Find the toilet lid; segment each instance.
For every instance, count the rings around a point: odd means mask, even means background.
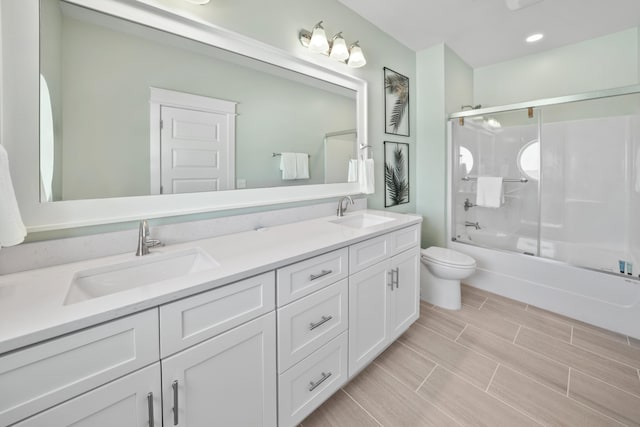
[[[421,250],[421,256],[427,260],[434,263],[445,265],[464,267],[474,267],[476,264],[475,260],[471,257],[465,254],[449,249],[434,246]]]

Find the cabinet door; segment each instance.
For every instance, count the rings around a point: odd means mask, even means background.
[[[349,279],[349,378],[353,376],[371,361],[388,343],[388,293],[390,293],[390,260],[386,260],[378,264],[352,275]]]
[[[164,402],[163,409],[164,427],[174,426],[191,427],[219,425],[224,426],[276,426],[276,367],[275,314],[272,312],[174,355],[162,361],[162,378]]]
[[[146,427],[161,426],[160,364],[156,363],[147,367],[86,393],[25,420],[14,427],[60,427],[64,426],[85,427]]]
[[[394,290],[390,292],[389,311],[389,338],[391,342],[402,334],[419,316],[419,279],[420,257],[419,247],[416,248],[402,253],[396,256],[391,259],[391,271],[394,276]]]

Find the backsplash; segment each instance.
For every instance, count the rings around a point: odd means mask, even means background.
[[[130,230],[29,243],[0,249],[0,275],[107,256],[130,252],[134,254],[139,230],[135,228]],[[165,245],[169,245],[246,231],[262,227],[274,226],[336,214],[337,201],[319,204],[203,220],[156,226],[151,223],[151,237],[162,241]],[[354,206],[349,206],[349,210],[367,209],[367,199],[354,199]]]

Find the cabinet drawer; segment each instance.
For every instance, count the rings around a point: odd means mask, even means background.
[[[0,425],[8,425],[135,370],[159,360],[158,335],[158,318],[156,308],[147,311],[93,327],[17,351],[0,357]]]
[[[420,232],[420,225],[415,225],[413,226],[398,230],[392,233],[392,254],[394,255],[419,245],[421,237]]]
[[[295,426],[319,406],[345,383],[347,379],[347,332],[345,331],[316,352],[293,367],[279,377],[279,397],[278,402],[280,426]]]
[[[171,303],[160,306],[160,340],[161,358],[166,357],[192,345],[196,344],[270,311],[275,309],[275,283],[274,272],[273,271]]]
[[[368,267],[376,264],[392,255],[392,234],[382,235],[350,246],[349,251],[349,262],[350,274],[360,271]]]
[[[343,280],[317,292],[301,299],[278,310],[278,347],[279,373],[283,372],[347,329],[348,323],[348,279]]]
[[[277,298],[278,306],[282,306],[297,299],[316,291],[330,284],[347,277],[348,273],[348,249],[344,248],[296,263],[277,270],[278,293]]]

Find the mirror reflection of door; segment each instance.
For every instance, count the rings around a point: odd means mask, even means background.
[[[159,127],[159,132],[151,132],[151,194],[171,194],[226,190],[235,188],[235,103],[189,94],[152,88],[151,113],[152,127]]]

